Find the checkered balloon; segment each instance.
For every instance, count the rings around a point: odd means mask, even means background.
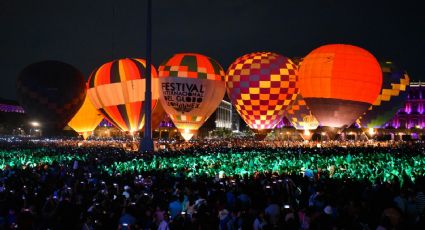
[[[19,75],[17,79],[17,95],[20,103],[31,119],[36,119],[43,127],[43,133],[53,134],[63,129],[68,122],[75,114],[79,109],[83,103],[86,96],[85,82],[83,74],[76,68],[66,63],[51,60],[34,63],[24,68]]]
[[[311,114],[311,111],[307,105],[301,94],[298,94],[295,101],[287,110],[286,117],[296,129],[301,130],[312,130],[316,129],[319,125],[319,123],[315,117]]]
[[[404,104],[410,80],[410,79],[407,73],[399,68],[391,62],[381,62],[380,64],[382,71],[383,75],[383,79],[382,88],[380,93],[373,104],[369,108],[362,116],[358,118],[356,122],[360,127],[365,128],[380,128],[384,126],[384,124],[390,120]]]
[[[226,86],[228,95],[236,109],[248,126],[253,129],[272,129],[281,121],[284,116],[285,111],[295,100],[299,91],[297,85],[297,67],[290,59],[275,53],[269,52],[254,52],[256,53],[247,54],[235,60],[228,69],[226,76]]]

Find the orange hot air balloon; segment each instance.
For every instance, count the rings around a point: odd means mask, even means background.
[[[166,115],[166,113],[164,109],[161,104],[161,103],[158,102],[155,108],[152,112],[152,129],[157,129],[162,121],[163,121]],[[158,90],[157,88],[156,90]]]
[[[123,131],[135,132],[143,128],[144,122],[144,112],[146,61],[142,59],[125,58],[106,63],[94,71],[90,77],[88,84],[89,85],[88,94],[93,104],[105,117],[110,122]],[[152,65],[152,108],[154,111],[158,101],[158,86],[157,72]]]
[[[242,56],[232,63],[227,72],[226,79],[227,93],[238,112],[251,129],[258,130],[271,130],[283,119],[285,111],[294,101],[298,95],[297,80],[297,67],[290,59],[275,53],[269,52],[257,52]],[[261,132],[254,131],[256,134]]]
[[[376,99],[380,92],[382,84],[382,74],[380,66],[375,57],[366,50],[352,45],[333,44],[319,47],[308,54],[303,60],[299,69],[299,84],[300,92],[314,115],[322,126],[326,126],[340,128],[349,126],[360,116],[365,112]]]
[[[161,122],[165,119],[166,115],[166,113],[164,109],[161,104],[161,103],[158,102],[155,107],[153,111],[152,112],[152,118],[151,116],[152,122],[152,130],[159,128]],[[144,127],[143,126],[142,131],[144,131]],[[157,90],[159,89],[154,89]]]
[[[197,131],[208,118],[217,108],[224,96],[225,91],[224,72],[221,66],[214,60],[203,55],[191,53],[182,53],[174,55],[162,63],[159,68],[160,100],[163,107],[185,140],[190,140]]]
[[[68,124],[68,126],[69,126],[81,135],[82,135],[85,140],[88,136],[92,134],[93,130],[97,127],[102,120],[103,119],[103,115],[99,112],[97,110],[93,105],[90,100],[91,99],[87,96],[86,96],[83,104],[81,107]]]

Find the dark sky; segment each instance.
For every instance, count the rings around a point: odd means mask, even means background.
[[[182,0],[153,0],[153,63],[157,66],[164,59],[176,52],[198,52],[214,58],[226,69],[232,61],[243,54],[254,51],[274,51],[289,57],[303,56],[316,47],[329,43],[347,43],[360,46],[370,51],[379,59],[391,59],[407,70],[413,80],[425,80],[425,74],[423,56],[425,52],[425,12],[419,1],[384,1],[376,0],[362,1],[326,0]],[[60,60],[71,64],[80,69],[87,77],[93,69],[110,60],[122,57],[145,57],[145,0],[0,0],[0,63],[1,73],[0,98],[15,99],[15,80],[21,69],[31,63],[48,59]]]

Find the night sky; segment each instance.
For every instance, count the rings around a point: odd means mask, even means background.
[[[311,50],[321,45],[331,43],[346,43],[360,46],[370,51],[379,59],[392,60],[407,71],[413,80],[425,80],[425,74],[423,56],[425,52],[425,13],[418,0],[409,5],[407,1],[383,1],[378,0],[360,1],[326,0],[223,0],[219,1],[193,0],[153,0],[153,45],[152,49],[153,63],[157,66],[166,58],[177,52],[198,52],[214,58],[226,69],[234,59],[246,53],[254,51],[273,51],[289,57],[305,56]],[[1,71],[0,98],[15,99],[15,82],[20,70],[31,63],[49,59],[64,61],[80,69],[87,78],[92,70],[105,62],[122,57],[145,57],[145,0],[0,0],[0,63]]]

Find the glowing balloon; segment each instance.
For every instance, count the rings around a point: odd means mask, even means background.
[[[310,110],[305,101],[302,97],[299,93],[295,101],[287,110],[286,116],[293,126],[298,130],[312,130],[316,129],[319,125],[319,123],[316,118],[312,115]]]
[[[292,124],[288,119],[286,116],[275,126],[276,129],[280,129],[286,127],[291,127],[292,125]]]
[[[190,140],[200,127],[217,108],[224,96],[225,91],[224,72],[221,66],[214,60],[203,55],[191,53],[174,54],[170,59],[168,59],[159,67],[160,97],[161,104],[185,140]]]
[[[227,71],[226,80],[227,93],[237,111],[250,128],[256,130],[268,130],[272,129],[283,119],[285,111],[294,101],[298,94],[297,81],[297,67],[290,59],[275,53],[269,52],[257,52],[242,56],[233,62]]]
[[[85,138],[83,139],[87,139],[88,136],[92,134],[93,130],[98,126],[104,117],[103,116],[93,105],[90,100],[90,99],[87,95],[82,106],[81,107],[71,120],[71,121],[68,122],[68,126],[69,126],[77,132]]]
[[[334,45],[324,45],[312,51],[303,59],[299,69],[299,84],[300,92],[310,109],[321,125],[339,128],[349,126],[360,116],[365,112],[376,99],[381,89],[382,81],[382,73],[378,62],[372,54],[361,48],[350,45],[332,44]]]
[[[406,72],[399,69],[391,62],[382,62],[381,67],[383,74],[383,82],[382,89],[379,95],[376,99],[374,103],[369,108],[367,112],[358,119],[358,123],[361,127],[366,128],[380,128],[394,116],[398,110],[402,107],[405,102],[407,91],[410,81],[409,77]]]
[[[299,132],[300,135],[304,141],[310,141],[312,139],[313,135],[313,134],[310,130],[306,129],[306,130]]]
[[[157,103],[157,104],[152,112],[152,118],[151,116],[152,122],[152,130],[159,128],[160,124],[164,119],[166,117],[166,113],[164,109],[161,104],[162,103]],[[144,131],[144,127],[143,126],[142,131]],[[158,90],[157,88],[154,90]]]
[[[83,102],[86,94],[85,82],[84,77],[80,71],[71,65],[57,61],[44,61],[32,64],[23,69],[17,80],[17,94],[19,102],[27,113],[30,119],[39,123],[44,132],[52,132],[51,134],[64,128],[67,123],[79,109]]]
[[[137,59],[127,58],[113,61],[104,64],[93,72],[90,77],[88,84],[89,84],[88,94],[93,104],[110,122],[123,131],[135,132],[143,128],[144,124],[144,108],[145,92],[146,62],[142,59]],[[158,82],[157,73],[154,67],[151,67],[152,79],[152,110],[157,105],[158,97]]]

